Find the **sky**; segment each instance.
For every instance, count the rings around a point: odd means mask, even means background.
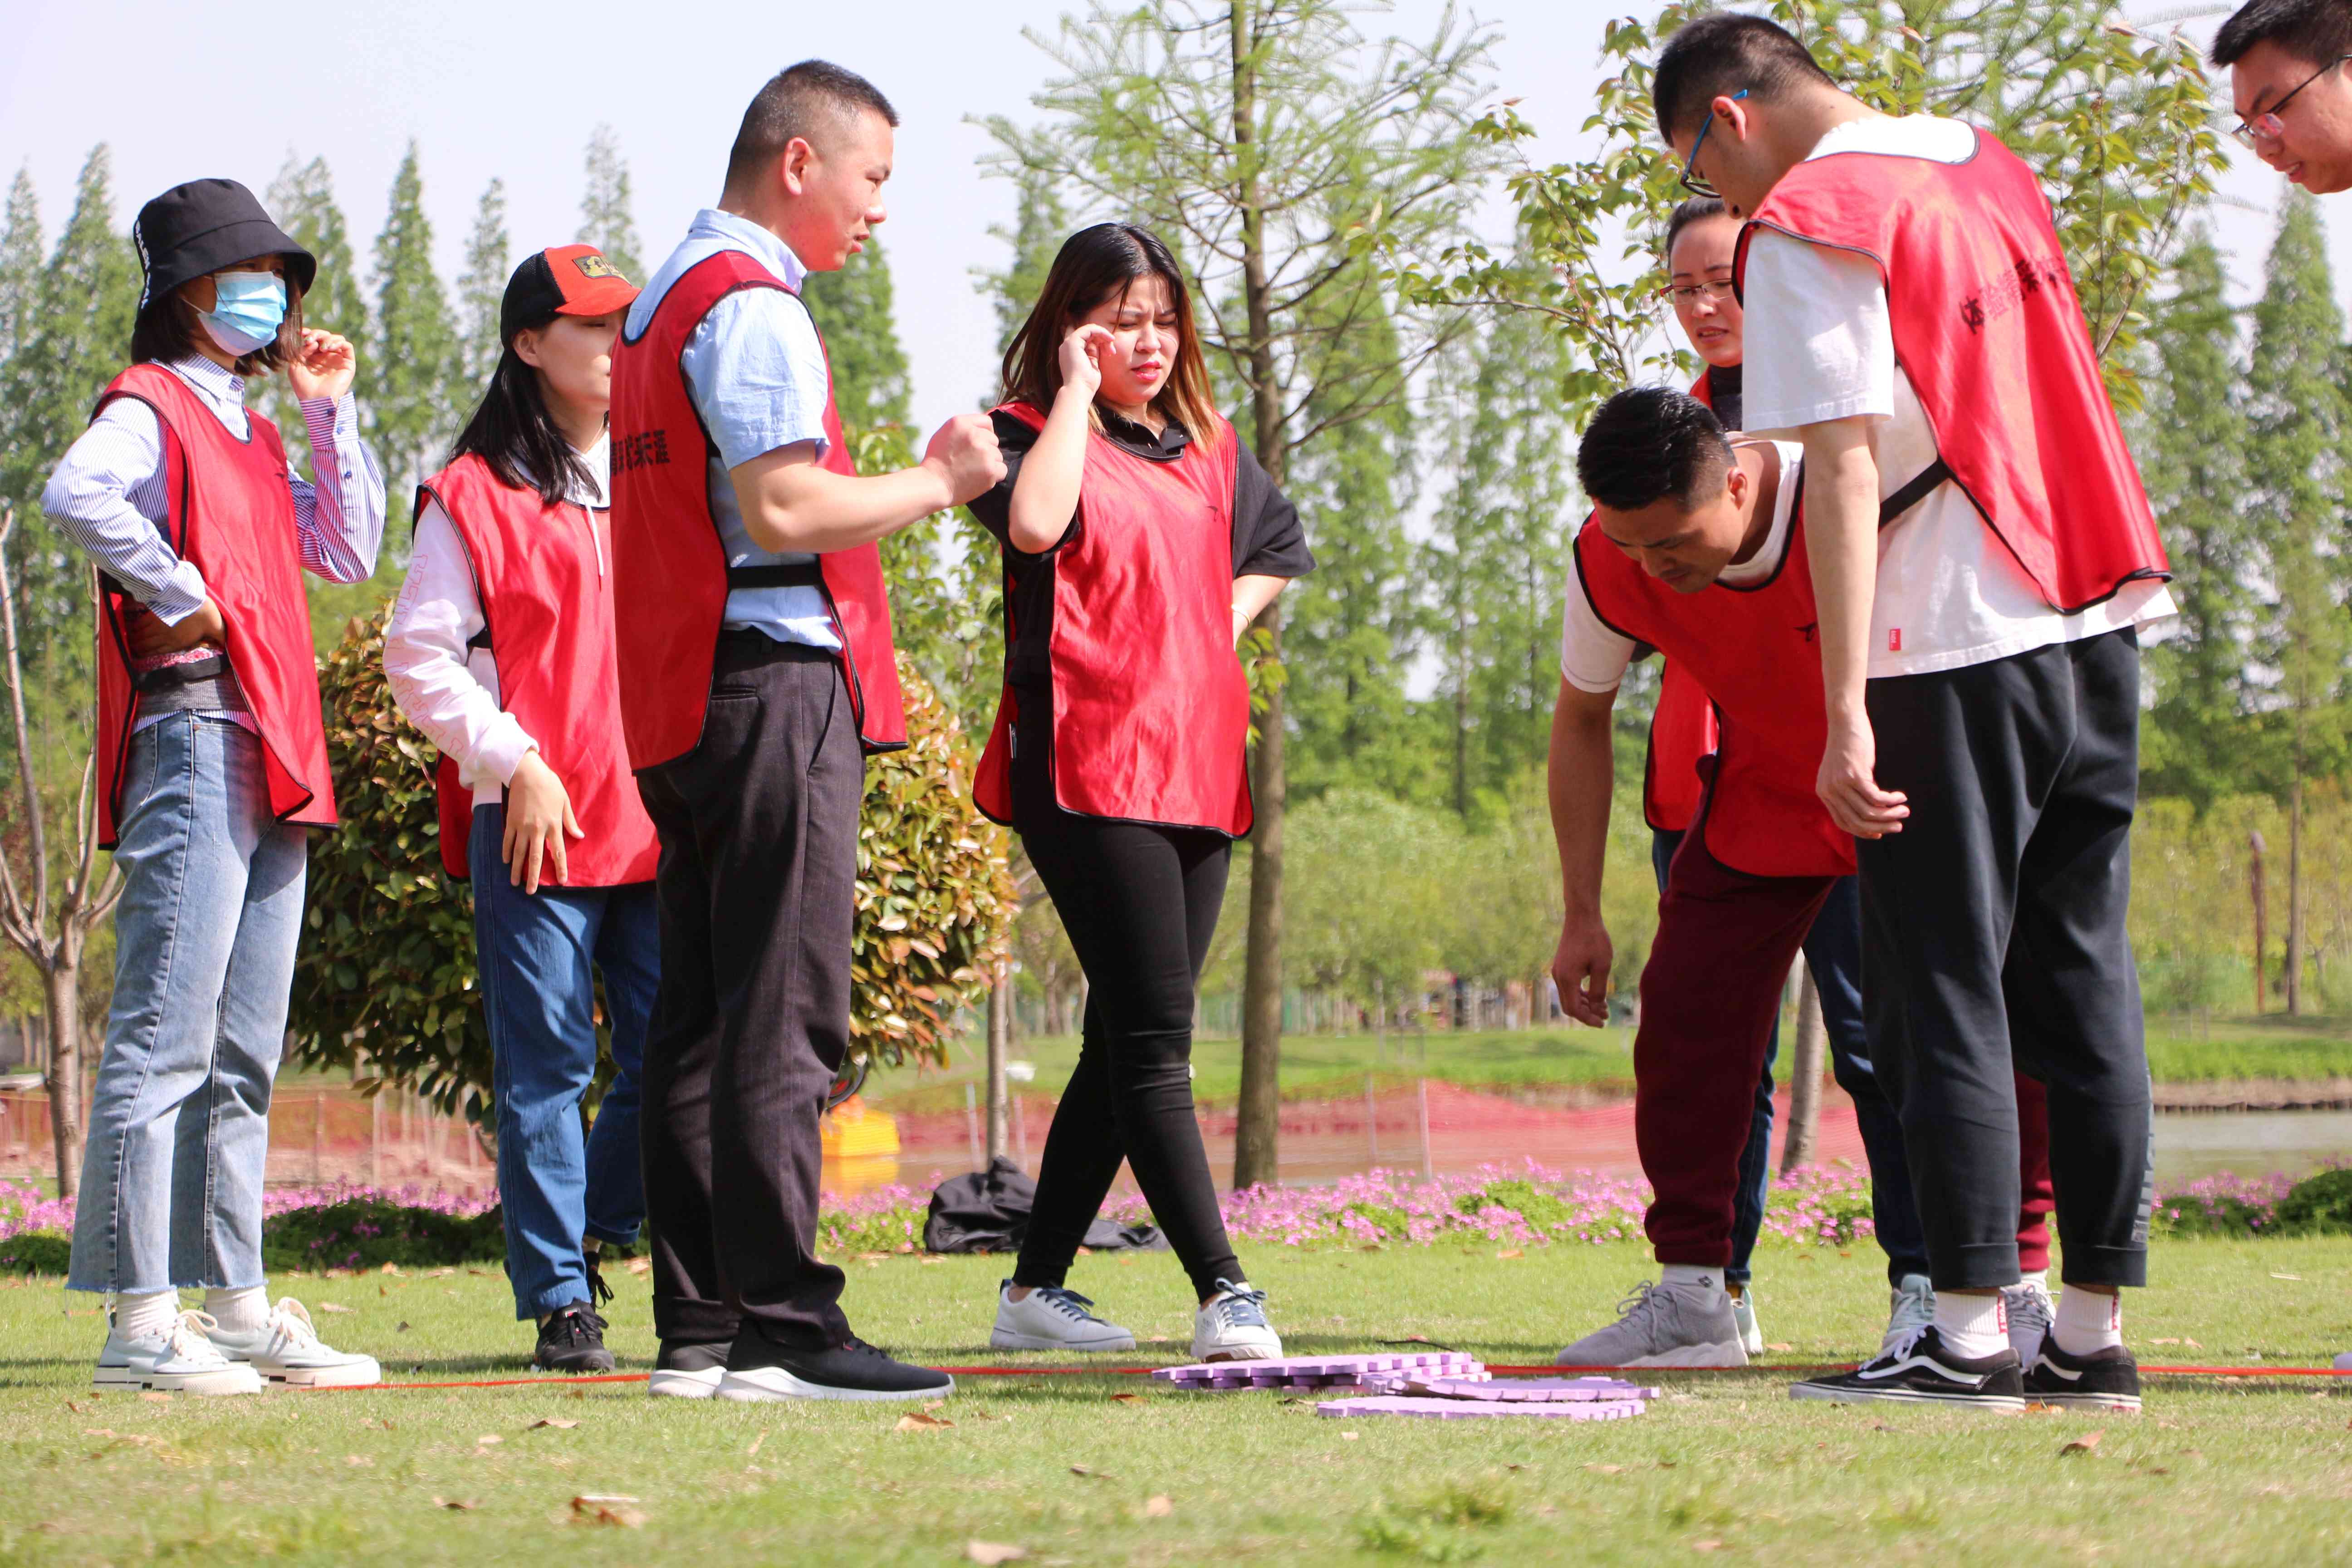
[[[972,277],[1008,255],[989,229],[1012,220],[1012,188],[980,167],[992,142],[979,117],[1032,118],[1029,96],[1055,74],[1053,60],[1024,31],[1049,37],[1083,0],[866,0],[826,5],[688,0],[648,6],[594,0],[524,6],[501,0],[325,1],[293,11],[208,0],[8,0],[10,47],[0,57],[0,180],[28,167],[53,240],[89,147],[110,144],[121,223],[147,197],[187,178],[227,174],[261,192],[291,153],[327,159],[363,267],[395,168],[409,140],[415,141],[445,278],[455,279],[478,195],[492,177],[505,180],[515,254],[575,237],[584,147],[599,121],[612,125],[633,179],[635,218],[648,264],[667,252],[698,207],[715,200],[728,147],[745,103],[772,71],[811,55],[830,58],[874,79],[902,113],[884,239],[896,282],[898,328],[910,360],[914,413],[925,428],[971,406],[993,384],[995,320]],[[1543,134],[1540,157],[1573,156],[1595,82],[1600,30],[1623,0],[1483,0],[1460,15],[1496,32],[1493,98],[1514,98]],[[2256,282],[2281,183],[2240,152],[2214,219],[2242,296]],[[1444,14],[1442,0],[1401,0],[1361,18],[1367,31],[1425,37]],[[2352,299],[2352,197],[2330,232],[2338,284]],[[2222,11],[2183,24],[2202,44]],[[284,36],[253,46],[281,17]]]

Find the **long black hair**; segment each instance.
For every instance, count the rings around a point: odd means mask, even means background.
[[[452,447],[452,460],[472,453],[480,456],[501,482],[513,489],[536,489],[545,505],[558,506],[576,489],[592,489],[594,478],[578,452],[567,441],[549,412],[537,371],[521,359],[509,341],[503,350],[482,400]]]

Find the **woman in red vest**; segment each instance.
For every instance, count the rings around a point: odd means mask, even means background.
[[[1015,826],[1069,933],[1089,983],[1081,1054],[1046,1141],[1034,1212],[1013,1278],[1001,1288],[992,1343],[1003,1349],[1130,1350],[1136,1342],[1064,1285],[1074,1258],[1124,1158],[1192,1280],[1199,1303],[1192,1352],[1199,1361],[1278,1358],[1282,1347],[1230,1248],[1194,1115],[1189,1066],[1195,988],[1223,900],[1232,842],[1253,824],[1245,761],[1250,702],[1234,642],[1289,580],[1313,568],[1296,512],[1215,409],[1182,275],[1163,244],[1144,228],[1111,222],[1079,231],[1060,248],[1035,308],[1007,350],[995,429],[1008,474],[971,508],[1003,544],[1006,572],[1007,685],[974,788],[983,811]]]
[[[476,946],[495,1062],[499,1190],[517,1319],[539,1323],[533,1366],[569,1373],[611,1370],[597,1304],[611,1296],[597,1269],[601,1247],[634,1245],[645,1213],[638,1150],[640,1058],[658,978],[655,837],[628,767],[619,720],[606,485],[613,342],[636,289],[593,247],[574,244],[531,255],[513,273],[501,304],[502,354],[480,405],[456,443],[453,462],[419,487],[414,556],[384,638],[386,676],[401,709],[440,750],[444,864],[455,877],[474,876]],[[615,1074],[583,1139],[579,1108],[597,1072],[596,979],[602,975]]]
[[[335,823],[302,572],[350,583],[372,574],[383,523],[383,485],[358,434],[351,343],[301,325],[300,305],[318,265],[236,182],[205,178],[173,188],[142,207],[132,234],[145,273],[130,357],[47,487],[43,508],[101,570],[98,754],[100,840],[124,878],[107,1038],[93,1089],[68,1286],[114,1294],[111,1329],[95,1371],[97,1386],[211,1394],[257,1392],[265,1383],[342,1385],[378,1382],[377,1363],[320,1343],[299,1301],[268,1301],[259,1238],[270,1103],[303,912],[309,831]],[[247,380],[282,369],[301,408],[318,479],[292,468],[274,424],[245,407]],[[182,1312],[177,1289],[204,1286],[204,1310]]]

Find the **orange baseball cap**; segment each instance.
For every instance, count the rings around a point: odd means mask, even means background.
[[[501,300],[500,332],[502,342],[510,343],[519,331],[543,325],[558,315],[597,317],[625,309],[636,298],[640,289],[616,270],[595,246],[578,244],[547,248],[526,258],[511,276]]]

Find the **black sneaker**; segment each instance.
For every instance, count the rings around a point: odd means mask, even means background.
[[[898,1362],[876,1347],[853,1336],[845,1344],[817,1351],[800,1350],[782,1345],[755,1331],[745,1331],[738,1337],[717,1391],[719,1398],[752,1402],[799,1399],[876,1401],[943,1397],[954,1392],[953,1379],[945,1373]]]
[[[2004,1346],[1996,1355],[1979,1359],[1958,1357],[1943,1349],[1937,1330],[1930,1324],[1852,1373],[1808,1380],[1790,1387],[1792,1399],[1855,1403],[1887,1402],[1930,1404],[2016,1414],[2024,1410],[2023,1378],[2016,1353]]]
[[[2078,1358],[2063,1351],[2053,1334],[2045,1334],[2033,1363],[2023,1374],[2024,1397],[2030,1402],[2059,1406],[2104,1408],[2136,1412],[2143,1408],[2137,1360],[2127,1349],[2116,1344]]]
[[[664,1341],[659,1350],[655,1368],[648,1380],[648,1394],[658,1396],[709,1399],[717,1394],[731,1348],[731,1342],[701,1342]]]
[[[584,1300],[559,1309],[539,1326],[537,1344],[531,1363],[533,1369],[572,1374],[608,1373],[614,1368],[614,1359],[604,1344],[603,1334],[607,1323]]]

